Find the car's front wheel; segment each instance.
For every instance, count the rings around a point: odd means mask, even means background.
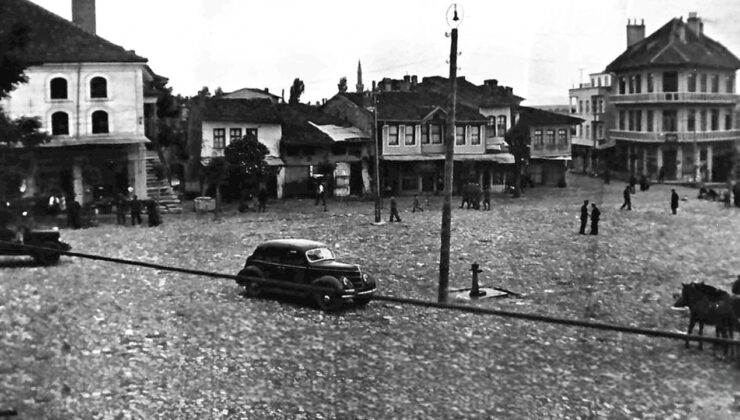
[[[262,294],[262,286],[260,283],[246,279],[239,283],[244,285],[246,294],[251,297],[257,297]],[[264,275],[260,269],[256,267],[252,266],[248,266],[237,274],[240,276],[255,278],[263,280],[265,279]]]
[[[338,310],[343,306],[344,302],[341,296],[341,287],[339,282],[332,277],[324,276],[312,282],[312,285],[328,289],[328,290],[317,291],[312,294],[314,301],[321,310],[329,312]]]

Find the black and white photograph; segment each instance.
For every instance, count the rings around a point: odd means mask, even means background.
[[[740,3],[735,0],[374,1],[304,0],[0,0],[0,419],[44,420],[255,419],[326,420],[453,419],[651,419],[728,420],[740,418],[740,102],[736,75],[740,67]]]

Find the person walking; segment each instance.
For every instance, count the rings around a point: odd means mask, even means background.
[[[626,206],[627,210],[631,210],[631,199],[632,189],[630,185],[627,185],[624,190],[623,193],[624,202],[620,208],[620,210],[623,210]]]
[[[138,222],[138,224],[142,224],[142,220],[141,216],[142,206],[136,195],[134,195],[130,203],[130,211],[132,226],[135,226]]]
[[[266,191],[265,187],[260,187],[259,191],[258,192],[258,212],[266,212],[267,191]]]
[[[401,222],[397,208],[397,203],[394,196],[390,196],[390,218],[389,222],[394,222],[394,216],[397,222]]]
[[[324,211],[327,211],[327,209],[325,197],[325,188],[322,181],[318,183],[316,195],[315,205],[318,205],[320,200],[322,202],[324,209]]]
[[[148,223],[148,227],[155,227],[161,224],[160,214],[159,211],[158,204],[155,200],[151,199],[146,201],[146,207]]]
[[[589,216],[588,211],[588,207],[589,201],[584,199],[584,203],[581,208],[580,220],[581,224],[580,227],[579,234],[584,235],[586,234],[586,229],[587,223]]]
[[[590,235],[598,235],[598,223],[600,219],[600,211],[594,202],[590,205],[592,206],[591,217],[591,226]]]
[[[119,195],[116,205],[116,210],[117,224],[122,225],[126,225],[126,201],[124,195]]]
[[[425,211],[424,210],[421,206],[418,197],[418,195],[414,195],[413,204],[412,213],[418,210],[421,212]]]
[[[671,191],[671,210],[673,215],[676,215],[678,207],[679,207],[679,197],[674,188]]]
[[[490,210],[490,203],[491,195],[490,186],[486,186],[483,190],[483,210]]]

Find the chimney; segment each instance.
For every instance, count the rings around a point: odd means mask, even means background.
[[[697,12],[690,12],[687,21],[687,25],[691,31],[699,37],[703,36],[703,24],[702,20],[698,16]]]
[[[400,90],[406,92],[410,91],[411,80],[411,76],[406,74],[403,78],[402,82],[400,84]]]
[[[416,86],[418,84],[418,80],[417,75],[412,75],[411,78],[411,84],[412,86]]]
[[[493,89],[497,88],[498,84],[498,83],[497,79],[487,79],[489,80],[484,80],[484,85]]]
[[[513,89],[514,88],[506,86],[508,87],[505,87],[505,91],[507,95],[513,95]]]
[[[372,83],[372,91],[375,92],[376,90],[376,81],[373,80]]]
[[[641,41],[645,38],[645,31],[644,18],[638,26],[636,18],[634,22],[628,20],[627,31],[627,44],[628,48]]]
[[[265,93],[269,93],[269,88],[265,87],[264,90]]]
[[[95,0],[72,0],[72,21],[77,25],[86,31],[92,34],[96,34],[96,23]]]

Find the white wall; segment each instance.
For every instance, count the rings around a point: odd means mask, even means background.
[[[218,156],[223,156],[223,151],[219,151],[214,154],[213,143],[213,130],[217,128],[223,128],[225,131],[225,145],[230,144],[230,139],[229,132],[231,128],[240,128],[242,131],[242,136],[246,134],[246,129],[257,129],[258,140],[268,148],[270,156],[280,157],[279,147],[282,134],[282,129],[280,124],[267,124],[240,122],[223,122],[203,121],[202,128],[201,158],[206,158]]]
[[[82,64],[47,64],[28,68],[25,73],[28,77],[28,83],[19,85],[11,94],[10,98],[3,101],[2,106],[11,117],[34,116],[41,118],[44,130],[51,132],[51,116],[54,112],[63,111],[69,115],[69,137],[92,136],[92,123],[91,116],[94,111],[102,110],[108,113],[110,135],[119,135],[144,136],[143,105],[143,63],[84,63]],[[96,76],[104,77],[107,81],[107,99],[90,99],[90,80]],[[50,99],[50,81],[56,77],[64,77],[67,81],[67,99]]]

